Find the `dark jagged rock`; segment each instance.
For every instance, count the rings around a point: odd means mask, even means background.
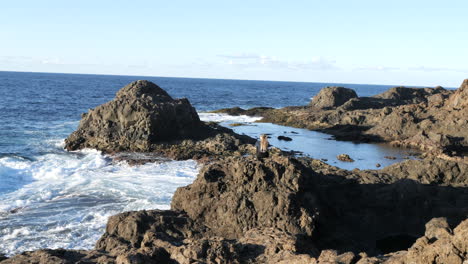
[[[386,263],[390,264],[409,263],[419,264],[434,263],[438,263],[443,264],[447,263],[454,264],[464,264],[468,258],[468,220],[465,220],[452,230],[447,222],[446,218],[434,218],[426,224],[426,228],[425,235],[417,239],[415,243],[407,250],[393,253],[382,256],[372,257],[364,257],[356,263]]]
[[[310,256],[300,254],[300,238],[285,233],[273,228],[252,229],[240,235],[237,240],[227,239],[223,237],[208,235],[206,226],[198,224],[186,215],[173,211],[162,211],[155,210],[149,211],[129,212],[110,217],[105,233],[97,243],[96,249],[118,259],[127,260],[137,257],[149,261],[160,261],[164,263],[192,263],[198,261],[202,263],[274,263],[287,259],[311,260]],[[157,256],[152,252],[158,252]],[[143,261],[135,263],[146,263]]]
[[[443,88],[439,86],[435,88],[416,88],[398,87],[394,87],[390,89],[383,93],[373,96],[373,98],[385,99],[387,100],[400,102],[398,103],[403,104],[417,104],[427,102],[427,98],[432,95],[446,92],[447,91]]]
[[[321,109],[328,109],[340,106],[349,100],[358,96],[355,91],[351,89],[342,87],[338,87],[332,86],[334,87],[328,87],[324,88],[314,97],[310,103],[310,107],[311,106]]]
[[[119,90],[113,100],[97,107],[84,114],[79,126],[65,141],[67,150],[76,150],[86,148],[94,148],[108,153],[129,152],[148,152],[157,153],[175,159],[201,159],[218,155],[230,155],[247,151],[249,147],[244,144],[253,144],[255,140],[247,136],[241,136],[236,134],[231,130],[212,123],[206,124],[200,121],[197,113],[187,99],[173,99],[162,89],[153,83],[146,81],[136,81]]]
[[[287,141],[292,141],[292,138],[285,136],[281,136],[281,135],[277,137],[279,141],[280,140]]]
[[[151,151],[151,145],[159,142],[184,138],[193,138],[199,136],[197,132],[203,129],[203,125],[196,112],[187,99],[173,99],[163,90],[159,86],[147,81],[136,81],[126,86],[117,92],[115,99],[91,110],[84,115],[77,130],[66,139],[66,150],[73,150],[88,148],[93,148],[108,151],[119,151],[123,150],[142,151]]]
[[[371,97],[352,98],[340,106],[334,108],[300,107],[296,106],[264,111],[261,115],[264,118],[260,122],[269,122],[282,125],[315,130],[334,135],[338,140],[350,140],[360,142],[388,142],[396,146],[420,149],[427,155],[468,163],[468,133],[468,80],[465,80],[457,91],[446,90],[441,87],[431,88],[413,88],[395,87],[381,94]],[[324,87],[323,94],[328,89]]]
[[[208,165],[202,170],[196,180],[191,185],[177,189],[171,204],[173,209],[185,211],[193,219],[207,224],[215,235],[230,238],[238,238],[245,230],[262,227],[275,227],[293,234],[303,234],[312,235],[314,228],[315,209],[317,205],[312,193],[308,194],[304,193],[305,170],[299,162],[282,157],[276,157],[260,161],[250,158],[228,158],[220,162]]]
[[[347,154],[341,154],[337,156],[337,159],[341,161],[348,162],[354,162],[354,160]]]
[[[52,250],[28,252],[14,256],[1,263],[37,263],[37,259],[44,259],[45,263],[243,263],[408,263],[390,261],[427,259],[438,263],[467,256],[467,197],[466,167],[453,167],[450,174],[440,175],[445,181],[440,181],[438,172],[432,169],[444,166],[424,160],[411,160],[404,162],[405,166],[389,166],[382,170],[354,171],[343,170],[309,158],[297,159],[275,155],[262,161],[249,157],[229,157],[206,165],[193,184],[178,189],[171,205],[173,211],[154,210],[122,213],[109,219],[106,232],[96,244],[96,248],[90,251]],[[437,163],[451,163],[445,167],[455,166],[453,162],[438,159]],[[443,216],[448,220],[433,220],[424,226],[431,218]],[[383,255],[391,250],[408,250]],[[426,171],[431,173],[426,178],[422,177]],[[450,227],[460,225],[452,231]]]

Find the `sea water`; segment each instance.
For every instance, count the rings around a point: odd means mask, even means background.
[[[124,162],[116,163],[98,151],[89,149],[75,152],[64,152],[64,140],[78,125],[81,113],[112,99],[120,88],[134,80],[145,79],[155,82],[175,98],[187,97],[198,111],[203,120],[220,122],[229,128],[232,123],[242,122],[246,126],[232,127],[236,132],[256,137],[262,133],[271,134],[270,144],[288,150],[296,150],[315,158],[328,159],[331,164],[346,168],[373,168],[376,163],[387,165],[402,158],[406,153],[390,148],[373,144],[356,144],[331,140],[329,135],[310,131],[290,128],[269,124],[253,123],[258,118],[205,113],[210,110],[238,106],[245,108],[258,106],[281,107],[292,105],[304,105],[323,87],[330,85],[339,85],[355,89],[360,96],[368,96],[388,90],[389,86],[318,83],[222,80],[123,76],[0,72],[0,253],[10,255],[24,251],[45,248],[90,249],[102,234],[109,216],[125,211],[148,209],[168,209],[175,188],[192,183],[200,167],[193,161],[167,161],[136,166],[130,166]],[[357,160],[354,164],[336,161],[335,155],[347,152]],[[294,141],[286,142],[277,140],[278,135],[290,136]],[[398,157],[393,161],[382,158],[389,155]]]

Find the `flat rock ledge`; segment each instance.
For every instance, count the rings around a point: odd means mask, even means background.
[[[200,120],[198,114],[187,99],[174,99],[165,91],[155,84],[148,81],[141,80],[133,82],[119,90],[114,99],[83,114],[78,129],[65,140],[65,148],[70,151],[88,148],[100,150],[106,153],[137,152],[153,153],[178,160],[185,159],[202,159],[220,155],[241,155],[254,151],[248,146],[256,141],[248,136],[238,135],[231,130],[220,126],[214,123],[205,123]],[[134,159],[134,163],[143,162]]]
[[[468,78],[461,85],[457,90],[447,90],[441,87],[429,88],[417,88],[395,87],[383,93],[370,97],[355,97],[351,89],[339,89],[335,87],[327,87],[321,90],[308,106],[293,106],[277,109],[258,107],[246,110],[239,108],[221,109],[215,112],[227,113],[234,115],[247,115],[264,117],[259,122],[268,122],[282,125],[315,130],[331,134],[340,140],[348,140],[360,142],[387,142],[399,147],[405,147],[417,149],[422,151],[423,156],[437,157],[460,162],[468,163]]]
[[[468,216],[467,166],[444,160],[437,160],[453,170],[420,177],[426,171],[433,171],[441,165],[428,160],[404,162],[403,166],[390,166],[382,170],[352,171],[343,170],[309,158],[294,158],[277,155],[260,161],[252,157],[227,157],[206,165],[192,184],[178,189],[174,196],[170,210],[153,210],[122,213],[109,218],[106,230],[93,250],[40,250],[22,253],[0,262],[5,263],[348,263],[463,263],[468,257]]]

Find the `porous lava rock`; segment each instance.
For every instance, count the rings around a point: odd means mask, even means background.
[[[91,110],[82,116],[78,129],[66,139],[65,149],[74,150],[85,148],[93,148],[106,151],[106,152],[127,150],[132,151],[151,151],[151,145],[158,142],[184,138],[192,138],[198,136],[197,132],[204,126],[195,110],[187,99],[174,99],[153,82],[139,80],[131,83],[118,91],[114,99]]]
[[[214,235],[235,239],[242,235],[244,231],[254,228],[267,227],[274,227],[292,234],[304,234],[311,236],[314,230],[314,220],[317,206],[314,194],[305,192],[306,170],[302,164],[296,160],[279,156],[259,161],[252,157],[239,158],[230,157],[204,167],[197,178],[192,184],[185,187],[178,188],[173,198],[171,205],[172,209],[186,212],[191,218],[206,224]]]
[[[351,98],[338,107],[331,107],[331,103],[325,107],[290,106],[279,109],[265,109],[260,112],[247,110],[240,111],[245,114],[252,113],[264,117],[258,122],[268,122],[282,125],[315,130],[334,135],[337,140],[348,140],[358,142],[386,142],[399,147],[406,147],[419,149],[423,152],[423,156],[431,156],[468,163],[468,97],[468,78],[462,84],[458,90],[447,90],[441,87],[429,88],[417,88],[395,87],[383,93],[370,97]],[[313,102],[317,100],[318,106],[323,97],[318,95],[330,93],[328,87],[323,89],[314,99],[310,105],[317,105]],[[228,108],[220,112],[231,112]]]
[[[92,148],[113,154],[119,158],[130,157],[130,155],[119,155],[123,152],[142,152],[160,155],[179,160],[186,159],[195,159],[200,160],[219,155],[231,155],[236,154],[241,155],[253,151],[248,144],[252,144],[256,141],[248,136],[238,135],[231,130],[220,126],[214,123],[205,123],[200,120],[198,114],[187,99],[174,99],[153,82],[139,80],[131,83],[118,91],[114,99],[91,110],[82,116],[78,129],[71,134],[65,141],[65,148],[70,151],[86,148]],[[128,159],[132,163],[141,163],[152,159],[134,160]]]
[[[309,105],[320,109],[327,109],[334,108],[340,106],[349,100],[358,97],[356,93],[353,89],[342,87],[330,86],[332,87],[326,87],[320,90],[320,91],[311,101]]]

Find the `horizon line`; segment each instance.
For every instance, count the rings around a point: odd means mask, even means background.
[[[54,74],[77,75],[115,76],[136,77],[164,78],[170,78],[193,79],[218,80],[248,81],[271,82],[280,82],[307,83],[340,84],[363,85],[372,85],[385,86],[415,88],[433,88],[441,85],[432,86],[424,85],[409,85],[395,84],[361,83],[354,83],[334,82],[312,81],[300,81],[278,80],[243,79],[227,78],[219,78],[197,77],[190,77],[168,76],[157,76],[145,75],[127,74],[129,75],[121,74],[112,74],[90,73],[81,73],[59,72],[54,72],[32,71],[26,71],[4,70],[0,70],[0,72],[21,73],[31,73]],[[441,86],[444,88],[453,89],[458,89],[458,87],[445,87]]]

